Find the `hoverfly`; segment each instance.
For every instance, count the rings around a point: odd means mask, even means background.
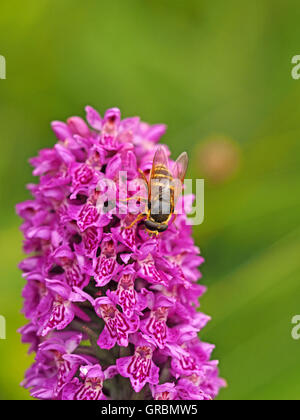
[[[146,231],[150,234],[156,236],[160,233],[166,230],[175,210],[176,203],[182,191],[182,187],[188,164],[188,157],[186,152],[183,152],[177,159],[172,170],[169,169],[168,158],[164,148],[160,145],[155,153],[149,180],[149,182],[144,174],[141,170],[140,172],[148,187],[148,199],[143,199],[146,203],[145,212],[139,214],[135,220],[130,225],[125,228],[130,229],[143,218]]]

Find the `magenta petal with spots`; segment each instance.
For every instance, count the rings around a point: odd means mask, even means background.
[[[154,364],[152,360],[153,352],[151,347],[146,345],[135,347],[135,351],[133,356],[121,358],[117,360],[117,367],[120,374],[125,377],[128,377],[135,392],[140,392],[147,383],[153,384],[157,384],[159,380],[159,368]]]
[[[98,339],[98,344],[101,348],[108,349],[112,348],[116,343],[120,346],[128,347],[128,336],[133,333],[137,331],[139,327],[139,320],[138,316],[133,317],[129,320],[123,313],[122,314],[108,297],[104,297],[96,299],[94,306],[97,314],[104,320],[105,326]]]

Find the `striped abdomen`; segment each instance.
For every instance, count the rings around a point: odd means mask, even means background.
[[[159,223],[165,222],[168,218],[170,214],[174,212],[174,187],[172,184],[173,178],[170,172],[166,166],[162,165],[158,165],[154,168],[154,172],[152,177],[150,186],[151,190],[151,196],[149,199],[148,205],[150,209],[150,215],[153,220]]]

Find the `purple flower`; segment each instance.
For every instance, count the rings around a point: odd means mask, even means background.
[[[167,230],[154,238],[148,235],[143,222],[128,227],[145,205],[132,199],[145,193],[139,182],[142,170],[147,178],[151,168],[158,141],[165,132],[166,127],[160,124],[152,126],[143,122],[137,117],[122,119],[120,111],[115,108],[107,110],[102,118],[92,107],[86,107],[86,123],[81,117],[70,117],[66,123],[56,121],[51,124],[58,141],[53,148],[40,151],[38,156],[30,160],[39,182],[28,186],[33,198],[17,205],[17,212],[23,220],[24,250],[28,257],[19,264],[26,282],[23,292],[24,303],[23,312],[30,322],[20,330],[23,342],[30,344],[30,352],[36,352],[35,362],[26,373],[23,385],[30,390],[32,396],[39,399],[92,400],[133,398],[156,399],[214,399],[225,383],[219,376],[216,361],[211,360],[212,345],[202,342],[197,336],[211,318],[198,311],[199,299],[207,289],[198,284],[201,274],[198,269],[203,260],[194,244],[185,214],[178,214],[175,222],[170,222]],[[132,198],[128,203],[121,198],[125,195]],[[192,202],[192,197],[184,197],[188,204]],[[164,145],[167,156],[171,153]],[[174,163],[169,159],[170,168]]]
[[[116,242],[113,236],[107,234],[102,238],[101,249],[101,255],[98,257],[94,257],[93,262],[93,272],[97,287],[102,287],[109,283],[113,277],[118,271],[117,257],[116,248]]]
[[[27,372],[23,385],[28,388],[31,388],[31,392],[32,396],[42,399],[60,399],[62,389],[74,376],[80,364],[80,360],[76,359],[72,361],[65,359],[65,356],[72,353],[78,346],[82,338],[82,334],[68,333],[55,334],[45,341],[41,342],[37,350],[36,361],[32,367]]]
[[[169,333],[169,329],[167,326],[169,308],[174,305],[174,300],[170,298],[166,297],[162,295],[157,295],[157,301],[154,306],[144,319],[141,322],[140,328],[144,335],[147,336],[153,340],[159,349],[164,349],[168,340],[170,340]]]

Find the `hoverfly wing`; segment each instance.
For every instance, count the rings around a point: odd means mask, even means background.
[[[154,177],[155,173],[155,170],[163,167],[167,169],[168,169],[168,157],[166,153],[165,148],[161,146],[159,146],[156,151],[154,157],[153,162],[150,179]]]
[[[187,169],[188,165],[188,156],[186,152],[183,152],[177,159],[174,165],[173,169],[174,197],[174,205],[175,207],[178,200],[178,199],[182,192],[183,184]]]
[[[183,152],[177,159],[174,165],[173,172],[173,177],[182,181],[181,182],[185,181],[184,180],[188,165],[188,156],[186,152]]]

